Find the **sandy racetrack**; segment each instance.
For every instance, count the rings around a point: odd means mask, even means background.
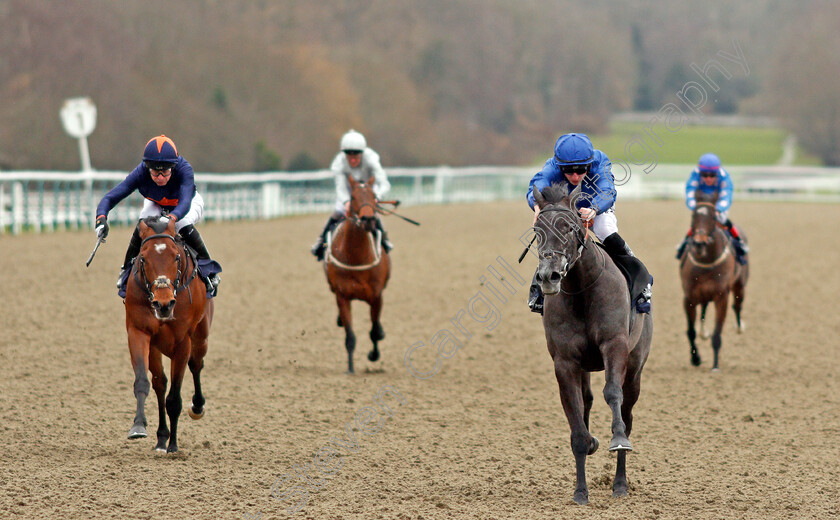
[[[321,269],[307,251],[325,218],[321,215],[258,222],[206,223],[199,227],[224,270],[203,378],[208,413],[197,423],[182,413],[178,456],[154,456],[154,439],[126,440],[134,412],[133,377],[127,353],[123,307],[112,286],[131,231],[115,228],[89,269],[83,266],[95,239],[92,231],[0,237],[0,431],[0,518],[45,519],[112,518],[207,519],[232,518],[488,519],[653,518],[775,519],[840,517],[840,382],[838,276],[840,206],[737,202],[732,217],[749,232],[753,255],[744,316],[748,332],[737,336],[731,315],[725,328],[720,373],[710,373],[711,348],[701,341],[702,367],[690,366],[674,247],[688,225],[689,213],[679,201],[618,203],[619,229],[654,274],[654,338],[631,437],[635,450],[628,458],[629,497],[616,501],[609,494],[616,459],[604,449],[610,437],[608,410],[601,395],[603,374],[592,377],[596,397],[591,424],[603,447],[587,461],[591,506],[573,505],[574,467],[566,424],[540,322],[524,305],[526,290],[513,275],[505,276],[515,292],[481,323],[468,314],[481,296],[491,297],[489,266],[503,274],[502,262],[510,264],[522,278],[530,279],[535,259],[517,265],[518,238],[531,222],[524,202],[405,208],[403,213],[424,223],[419,229],[391,217],[385,220],[396,246],[392,278],[385,295],[383,360],[372,366],[367,360],[369,319],[364,304],[354,303],[357,376],[346,376],[342,331],[335,327],[336,308]],[[446,328],[463,344],[428,380],[414,378],[402,363],[406,352],[413,344],[412,366],[420,373],[435,366],[432,336]],[[146,406],[151,436],[157,427],[156,398],[151,394]],[[309,489],[304,507],[292,516],[288,512]],[[401,399],[382,392],[379,406],[373,400],[383,388],[397,390]],[[193,383],[187,378],[182,396],[188,403]],[[369,432],[352,428],[367,416]]]

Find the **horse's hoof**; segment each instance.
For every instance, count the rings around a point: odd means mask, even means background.
[[[719,367],[714,367],[709,371],[714,372],[718,372],[720,371]]]
[[[691,364],[696,367],[701,365],[701,358],[698,356],[692,356],[691,359]]]
[[[339,327],[343,327],[343,323],[340,316],[338,316],[336,322],[337,326]]]
[[[346,373],[344,374],[349,375],[355,375],[355,374],[354,370],[348,370],[344,372]]]
[[[588,495],[588,491],[584,490],[582,491],[576,491],[573,498],[574,502],[580,505],[589,505]]]
[[[599,442],[597,438],[593,436],[592,435],[592,440],[590,444],[590,449],[589,447],[588,455],[592,455],[593,454],[598,450],[599,446]]]
[[[148,436],[146,429],[142,426],[133,426],[130,430],[128,435],[128,439],[135,439],[144,438]]]
[[[178,452],[178,448],[177,445],[171,445],[167,448],[166,453],[169,454],[173,454]]]
[[[612,496],[615,498],[621,498],[627,496],[628,491],[627,489],[627,485],[621,485],[623,486],[614,487]]]
[[[380,353],[377,351],[373,350],[368,353],[367,357],[368,357],[369,361],[373,362],[378,361],[380,357]]]
[[[162,456],[166,454],[166,452],[167,452],[165,447],[161,448],[162,447],[156,447],[154,450],[156,456]]]
[[[188,414],[192,419],[197,420],[201,419],[206,411],[203,407],[199,412],[194,412],[194,404],[193,406],[192,402],[188,408]]]
[[[746,326],[745,328],[745,323],[742,321],[739,325],[737,329],[737,333],[739,334],[743,334],[745,332]]]
[[[614,436],[610,443],[609,452],[618,451],[632,451],[632,446],[629,440],[626,436]]]

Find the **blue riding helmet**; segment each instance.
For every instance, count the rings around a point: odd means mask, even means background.
[[[583,165],[587,165],[594,162],[594,148],[589,138],[584,134],[570,133],[562,136],[556,141],[554,157],[556,164],[561,167],[568,166]]]
[[[178,157],[177,148],[172,140],[164,135],[160,135],[149,140],[144,148],[143,159],[145,165],[151,169],[159,170],[173,167],[177,163]]]
[[[721,165],[721,162],[717,155],[712,153],[708,153],[701,156],[698,162],[697,169],[702,172],[705,171],[713,172],[717,173],[720,169]]]

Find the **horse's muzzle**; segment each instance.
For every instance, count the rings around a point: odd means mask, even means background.
[[[164,304],[157,300],[152,300],[151,305],[156,317],[160,320],[169,320],[174,319],[173,313],[176,302],[177,301],[173,298]]]
[[[559,262],[554,261],[545,261],[541,262],[536,274],[536,282],[540,284],[543,294],[548,295],[555,294],[560,291],[560,284],[566,273],[568,262],[565,257],[561,257]],[[559,263],[559,267],[553,264]]]

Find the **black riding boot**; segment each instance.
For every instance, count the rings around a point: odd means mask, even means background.
[[[120,270],[116,284],[118,289],[121,287],[121,283],[126,271],[130,269],[133,259],[139,254],[142,242],[141,237],[140,239],[139,225],[135,227],[135,228],[130,240],[128,248],[126,252],[124,262]]]
[[[676,259],[680,259],[684,253],[685,250],[688,244],[689,237],[687,234],[677,248]]]
[[[636,257],[633,252],[619,234],[615,232],[606,237],[602,242],[610,256],[624,255]]]
[[[388,238],[387,233],[384,228],[381,220],[377,216],[376,222],[377,228],[381,234],[381,242],[384,249],[386,253],[390,253],[394,246],[393,245]]]
[[[326,234],[341,220],[333,215],[331,215],[324,227],[318,239],[311,249],[311,253],[316,257],[318,261],[322,261],[324,259],[325,249]]]
[[[749,251],[748,245],[743,240],[731,220],[727,219],[726,223],[724,224],[732,240],[733,247],[735,248],[737,261],[743,265],[747,263],[746,256]]]
[[[543,315],[543,310],[544,296],[540,287],[536,280],[536,271],[531,283],[529,292],[528,305],[531,311]]]
[[[179,233],[183,238],[185,243],[195,251],[197,256],[197,260],[203,259],[210,260],[211,258],[204,241],[194,225],[190,224],[180,229]],[[205,282],[208,292],[213,292],[220,282],[220,278],[218,274],[214,274],[213,276],[206,279]]]

